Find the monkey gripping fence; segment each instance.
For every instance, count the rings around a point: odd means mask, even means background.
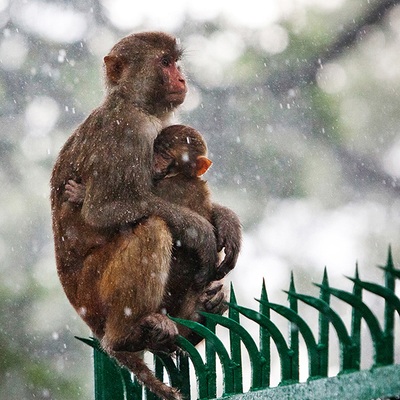
[[[360,279],[356,266],[355,278],[349,278],[353,283],[352,293],[329,286],[326,270],[319,288],[319,298],[296,292],[292,274],[288,296],[288,306],[276,304],[269,301],[263,282],[258,311],[243,307],[237,304],[234,291],[231,287],[228,317],[205,313],[206,322],[204,326],[192,321],[172,319],[178,323],[190,328],[205,339],[205,356],[201,354],[189,341],[179,336],[177,342],[182,351],[174,357],[161,354],[154,354],[154,372],[163,381],[166,371],[171,386],[178,387],[186,400],[191,398],[189,359],[193,366],[197,380],[196,398],[211,399],[217,397],[218,356],[223,376],[222,396],[234,399],[356,399],[365,400],[400,395],[400,364],[394,364],[395,352],[395,325],[399,333],[398,320],[395,324],[396,316],[400,316],[400,300],[395,293],[395,283],[400,277],[400,269],[395,269],[389,247],[387,263],[383,268],[385,282],[384,286]],[[120,367],[100,349],[98,342],[93,339],[77,338],[94,348],[95,388],[95,400],[125,400],[156,399],[155,395],[143,389],[129,371]],[[366,326],[370,336],[373,349],[371,369],[360,371],[362,329]],[[384,299],[383,326],[363,300],[364,291]],[[307,323],[297,311],[300,302],[318,312],[318,340]],[[339,314],[330,306],[331,298],[338,298],[352,308],[350,333]],[[308,357],[308,380],[299,384],[299,334],[303,339]],[[271,343],[275,344],[280,363],[280,384],[276,387],[270,387],[271,357]],[[246,348],[250,365],[250,390],[243,395],[242,352]],[[259,328],[259,346],[240,323],[240,318],[245,318],[255,322]],[[271,319],[272,312],[284,317],[289,325],[288,341]],[[229,329],[229,352],[215,332],[218,325]],[[340,361],[339,373],[333,377],[328,377],[328,364],[333,355]],[[335,331],[339,344],[336,354],[329,356],[329,331]],[[400,342],[398,334],[397,347]]]

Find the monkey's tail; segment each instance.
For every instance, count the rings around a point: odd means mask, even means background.
[[[139,355],[132,352],[122,351],[110,351],[110,355],[114,357],[119,363],[126,367],[135,374],[136,378],[153,393],[164,400],[184,400],[178,389],[169,386],[157,379]]]

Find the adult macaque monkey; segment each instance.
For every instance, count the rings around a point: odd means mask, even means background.
[[[195,253],[199,260],[196,281],[199,287],[204,287],[216,277],[223,275],[235,265],[240,243],[240,225],[232,212],[218,205],[213,210],[213,224],[189,209],[167,202],[152,193],[152,165],[153,141],[164,126],[169,126],[174,109],[183,102],[187,91],[185,80],[177,65],[181,53],[174,37],[161,33],[154,32],[130,35],[116,44],[105,58],[107,93],[103,104],[92,112],[70,137],[62,149],[56,162],[51,179],[51,199],[57,268],[62,285],[71,303],[101,342],[104,349],[133,372],[152,392],[165,399],[180,399],[178,391],[157,380],[136,352],[145,349],[169,351],[177,333],[176,325],[160,312],[170,268],[172,244],[177,241]],[[71,180],[86,183],[86,192],[82,207],[67,201],[64,186]],[[86,246],[73,246],[85,238],[92,232],[101,232],[105,239],[94,243],[89,252]],[[225,260],[217,267],[217,250],[225,249]]]

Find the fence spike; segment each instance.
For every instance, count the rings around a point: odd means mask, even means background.
[[[289,338],[289,346],[292,351],[291,362],[291,379],[294,381],[299,381],[299,335],[298,326],[292,321],[288,320]],[[290,309],[297,313],[298,311],[298,300],[292,296],[288,296],[289,305]],[[296,292],[294,280],[294,275],[292,270],[291,272],[289,290],[289,292]]]
[[[268,294],[266,288],[265,281],[264,277],[263,279],[261,291],[260,299],[265,300],[263,301],[268,302]],[[259,308],[260,313],[268,317],[269,317],[269,308],[260,303],[260,310]]]
[[[326,318],[324,314],[320,312],[318,320],[319,320],[319,341],[318,345],[319,353],[319,370],[320,368],[319,376],[328,376],[329,350],[329,322]],[[329,292],[323,289],[329,286],[329,282],[327,270],[325,265],[323,274],[322,285],[319,298],[329,306],[330,302],[330,297]]]
[[[259,334],[260,352],[264,360],[262,367],[262,374],[261,372],[262,379],[262,383],[263,387],[270,387],[271,363],[271,338],[270,334],[268,330],[259,325]],[[263,277],[260,299],[267,303],[268,303],[268,296],[265,283],[265,279]],[[270,318],[270,311],[269,307],[262,303],[259,303],[259,310],[260,314],[264,315],[268,318]]]
[[[322,283],[324,285],[329,286],[329,281],[328,277],[327,268],[325,265],[324,269]]]
[[[284,337],[280,331],[272,321],[266,316],[254,310],[232,304],[231,307],[237,308],[240,313],[251,320],[252,320],[258,324],[264,329],[268,330],[277,348],[279,355],[281,363],[281,383],[290,382],[290,355],[291,351],[288,347]]]
[[[383,298],[387,301],[392,304],[394,308],[400,317],[400,300],[393,291],[384,286],[371,282],[364,281],[360,280],[350,277],[345,277],[354,282],[354,285],[360,287],[365,290]]]
[[[384,324],[385,346],[386,350],[394,349],[394,328],[395,318],[394,320],[395,309],[394,305],[386,300],[385,302],[384,315]],[[395,269],[392,255],[391,246],[389,246],[385,274],[385,287],[391,291],[395,292],[395,277],[393,273]],[[391,364],[394,360],[394,351],[387,351],[386,357],[386,361]]]
[[[381,365],[387,365],[387,361],[385,355],[385,344],[383,332],[377,318],[370,309],[359,297],[352,294],[348,292],[330,287],[326,289],[334,296],[347,303],[358,310],[359,310],[369,329],[374,346],[375,353],[374,358],[376,364]],[[355,368],[354,362],[350,367],[345,369],[351,369]]]
[[[387,266],[389,268],[390,268],[394,269],[394,265],[392,253],[391,245],[389,245],[388,248]]]
[[[394,265],[391,248],[391,246],[389,246],[388,252],[387,261],[385,266],[377,266],[381,269],[385,271],[385,273],[388,273],[387,272],[394,277],[398,279],[400,279],[400,270],[395,268]],[[386,279],[386,274],[385,276]]]
[[[271,309],[284,317],[293,323],[297,326],[305,341],[308,353],[309,363],[309,378],[313,378],[317,377],[319,372],[318,365],[318,347],[311,329],[303,318],[300,317],[297,312],[288,307],[274,303],[268,303],[268,305]],[[263,300],[259,300],[260,302]]]
[[[361,325],[362,315],[360,311],[357,307],[352,307],[351,330],[351,335],[354,346],[353,361],[353,366],[358,370],[360,369],[361,359]],[[354,283],[359,280],[358,262],[356,262],[355,272],[354,276],[354,281],[352,292],[354,296],[362,301],[362,287]]]
[[[239,322],[239,315],[238,311],[233,308],[229,308],[228,311],[229,318],[236,321],[237,322]],[[237,304],[236,296],[232,282],[231,281],[230,290],[230,296],[229,303],[233,304]]]
[[[322,300],[311,296],[295,293],[289,293],[290,295],[296,297],[303,302],[318,310],[324,317],[327,323],[331,322],[333,326],[336,331],[339,341],[341,349],[340,359],[341,361],[341,371],[352,368],[351,367],[352,356],[351,352],[352,348],[352,343],[351,339],[343,322],[339,315],[329,306],[329,304]],[[325,369],[320,367],[320,372],[325,373]]]

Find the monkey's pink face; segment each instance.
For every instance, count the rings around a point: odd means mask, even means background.
[[[183,103],[185,99],[187,91],[186,79],[180,69],[177,59],[169,55],[164,55],[160,58],[159,62],[163,84],[164,92],[164,100],[173,106],[177,106]]]

